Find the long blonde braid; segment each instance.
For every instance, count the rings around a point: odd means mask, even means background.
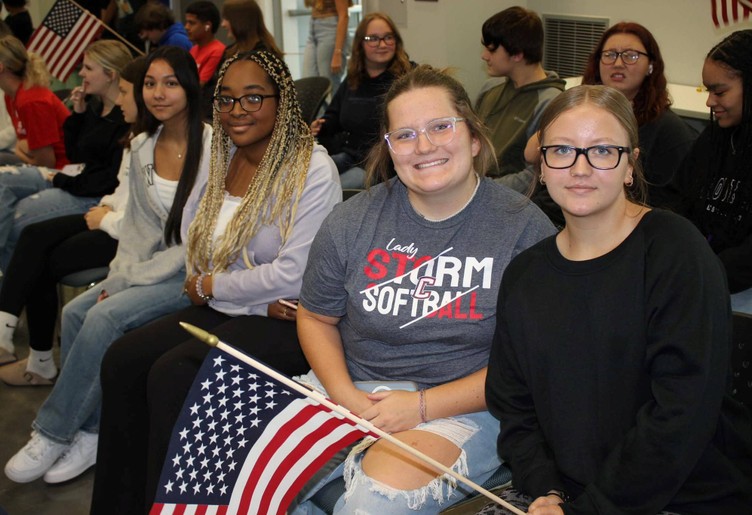
[[[290,235],[305,182],[314,144],[309,128],[302,117],[292,78],[286,64],[272,53],[264,49],[236,55],[227,60],[220,72],[215,94],[219,93],[226,69],[237,60],[250,60],[260,65],[274,83],[279,95],[276,118],[270,142],[241,202],[222,236],[213,245],[213,235],[220,210],[224,200],[225,180],[229,167],[229,159],[232,142],[221,126],[218,113],[214,112],[210,168],[207,188],[188,233],[187,259],[189,274],[225,271],[242,254],[247,268],[254,268],[246,253],[246,246],[262,226],[278,222],[283,246]]]

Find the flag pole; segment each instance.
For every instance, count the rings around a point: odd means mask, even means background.
[[[375,426],[370,422],[354,414],[345,408],[333,402],[317,391],[310,389],[278,372],[219,340],[217,336],[186,322],[179,322],[181,326],[193,336],[211,346],[216,347],[279,381],[294,390],[310,398],[351,421],[395,445],[429,464],[434,468],[448,475],[461,482],[502,506],[516,515],[525,515],[525,513],[471,480],[459,474],[422,452],[399,440]]]
[[[95,16],[97,21],[103,28],[107,30],[118,38],[122,42],[128,46],[133,50],[142,56],[145,55],[143,51],[138,48],[121,35],[116,31],[110,27],[99,18]],[[66,0],[84,11],[89,11],[73,0]]]

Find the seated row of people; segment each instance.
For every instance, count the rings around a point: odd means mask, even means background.
[[[383,182],[326,215],[341,197],[334,164],[315,143],[300,115],[289,71],[274,50],[259,50],[231,58],[220,74],[211,148],[195,144],[197,132],[176,138],[177,114],[191,105],[199,75],[185,52],[167,48],[150,58],[140,91],[161,125],[152,135],[151,168],[133,159],[126,221],[154,218],[135,201],[137,188],[161,190],[147,200],[153,216],[160,206],[169,213],[158,227],[158,245],[145,257],[135,251],[142,242],[120,247],[108,282],[64,310],[64,359],[62,375],[35,422],[32,441],[6,464],[6,474],[27,480],[49,473],[51,482],[91,464],[99,394],[103,396],[93,513],[149,511],[178,409],[208,349],[183,334],[176,320],[194,322],[290,375],[314,369],[307,377],[340,403],[402,439],[413,442],[446,465],[482,483],[501,463],[493,450],[498,437],[522,493],[536,498],[530,513],[563,513],[561,503],[590,512],[633,507],[647,514],[661,509],[707,511],[719,505],[731,513],[750,503],[749,417],[725,392],[730,341],[728,297],[721,267],[696,231],[683,219],[646,206],[642,200],[637,121],[630,102],[610,88],[581,87],[556,98],[542,116],[540,176],[564,214],[567,225],[559,234],[530,201],[483,177],[495,150],[460,83],[425,65],[396,78],[383,102],[379,143],[373,148],[367,169]],[[366,441],[334,475],[345,475],[347,490],[335,511],[432,512],[458,496],[448,479],[417,464],[385,442]],[[179,235],[185,246],[187,272],[178,281],[193,306],[128,333],[106,349],[120,334],[107,310],[135,311],[123,295],[140,288],[162,268],[138,266],[179,252],[175,225],[168,228],[179,194],[170,195],[163,162],[173,171],[194,146],[212,159],[187,190]],[[625,364],[589,350],[594,344],[622,357],[629,346],[629,372],[634,378],[618,417],[591,438],[581,429],[590,416],[592,429],[610,399],[595,398],[572,417],[569,408],[576,401],[608,389]],[[747,67],[735,57],[750,44],[744,33],[722,43],[708,59],[728,66],[724,81],[707,85],[744,88]],[[613,467],[624,446],[640,450],[663,437],[681,461],[653,463],[663,450]],[[353,380],[415,380],[418,391],[369,394],[356,390]],[[706,481],[701,463],[724,479],[721,496],[693,486]],[[569,447],[593,457],[585,473],[565,460]],[[635,300],[627,321],[614,322],[612,313],[623,308],[623,292]],[[503,443],[508,434],[531,446],[522,456]],[[548,344],[527,345],[534,337],[543,342],[572,341],[559,357]],[[538,451],[557,474],[548,474],[529,459]],[[570,284],[560,293],[557,284],[582,278],[591,273],[586,290]],[[550,298],[552,293],[576,297],[565,310]],[[301,297],[297,333],[297,313],[277,301]],[[70,392],[85,391],[87,402],[70,407]],[[591,303],[601,295],[621,301],[595,303],[607,314],[598,317]],[[692,404],[701,397],[704,423],[699,424]],[[661,480],[644,485],[635,479],[659,473]],[[502,426],[485,411],[484,384],[489,404]],[[518,292],[546,290],[546,300]],[[61,423],[60,409],[80,415]],[[625,284],[609,281],[609,264]],[[530,426],[554,424],[556,430],[539,430]],[[749,124],[749,113],[738,116],[739,125]],[[696,461],[687,457],[685,446],[691,444]],[[733,117],[718,108],[719,122]],[[597,457],[588,445],[609,451]],[[305,512],[310,505],[304,500],[295,510]],[[489,244],[489,231],[503,234]],[[700,274],[708,281],[685,281]],[[103,354],[100,392],[97,379]]]

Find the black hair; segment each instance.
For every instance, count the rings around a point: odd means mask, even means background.
[[[171,10],[161,3],[146,3],[135,13],[134,23],[137,30],[150,30],[155,29],[166,30],[175,23],[175,19]]]
[[[188,5],[185,12],[187,14],[191,14],[195,16],[202,22],[206,22],[211,23],[211,32],[215,35],[220,25],[220,12],[214,3],[206,0],[198,0]]]
[[[165,226],[164,235],[166,243],[181,244],[180,230],[183,208],[195,182],[202,156],[204,128],[202,106],[200,100],[201,90],[196,62],[186,50],[175,46],[165,46],[158,48],[147,57],[146,70],[157,60],[163,60],[172,68],[177,80],[185,92],[187,103],[187,147],[185,159],[172,206]],[[139,123],[143,122],[143,129],[148,135],[153,135],[161,124],[147,109],[141,110],[144,105],[143,97],[144,73],[134,87],[134,96],[139,107]]]
[[[497,13],[485,21],[482,27],[482,44],[491,51],[495,51],[500,45],[511,55],[516,55],[522,53],[527,64],[535,64],[542,61],[544,36],[542,22],[539,16],[533,11],[518,6],[514,6]]]
[[[140,56],[133,59],[129,64],[124,67],[120,73],[120,79],[133,84],[134,90],[134,99],[136,103],[138,113],[137,118],[132,124],[129,132],[124,135],[120,142],[122,143],[125,148],[129,148],[130,139],[141,132],[145,132],[146,128],[142,126],[146,109],[144,104],[142,95],[136,95],[136,85],[142,81],[147,68],[147,60],[146,56]]]
[[[699,198],[704,202],[710,198],[724,168],[723,163],[735,154],[738,169],[733,172],[739,177],[745,177],[735,194],[735,199],[730,205],[724,222],[713,230],[717,235],[724,234],[726,242],[740,242],[747,237],[752,226],[752,181],[746,180],[752,156],[752,29],[735,31],[712,48],[706,56],[706,60],[711,60],[741,80],[743,96],[742,101],[742,118],[740,124],[734,127],[722,128],[714,122],[711,110],[711,144],[714,154],[709,161],[709,170],[698,170],[704,177],[700,191]],[[700,216],[704,219],[701,223],[707,228],[712,227],[708,223],[713,215],[704,208]]]

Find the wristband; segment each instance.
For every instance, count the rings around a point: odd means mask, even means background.
[[[207,295],[203,290],[203,279],[208,276],[211,277],[211,273],[207,274],[202,273],[198,277],[195,286],[197,296],[205,302],[209,303],[208,302],[213,299],[213,295]]]
[[[425,390],[421,389],[419,392],[419,410],[420,418],[422,423],[427,423],[426,411],[425,394]]]
[[[562,501],[562,503],[566,503],[570,502],[571,499],[569,495],[565,492],[561,490],[556,489],[552,489],[548,491],[546,495],[554,495],[559,497]]]

